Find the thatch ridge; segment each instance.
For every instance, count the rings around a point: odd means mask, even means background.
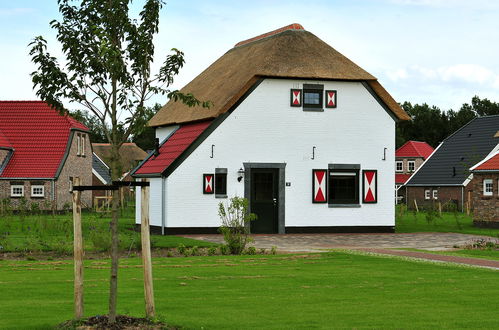
[[[294,29],[285,31],[232,48],[184,87],[181,92],[192,93],[199,99],[213,102],[213,106],[209,109],[205,109],[198,106],[190,108],[179,102],[169,101],[149,122],[149,126],[163,126],[215,118],[229,110],[241,96],[245,94],[258,79],[263,77],[358,81],[376,81],[376,78],[364,70],[320,39],[308,31]],[[383,88],[374,84],[373,89],[387,105],[399,119],[407,119],[407,115]]]

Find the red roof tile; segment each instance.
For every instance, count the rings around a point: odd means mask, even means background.
[[[211,121],[203,121],[205,122],[192,123],[183,125],[173,133],[169,139],[160,147],[159,154],[157,157],[153,156],[146,161],[134,174],[140,175],[147,174],[157,174],[161,173],[179,156],[188,148],[191,144],[211,123]]]
[[[411,175],[412,174],[395,174],[395,183],[398,184],[403,184],[408,180]]]
[[[476,171],[498,171],[499,169],[499,152],[492,157],[488,160],[483,163],[474,169]]]
[[[44,102],[40,101],[0,101],[0,131],[8,140],[14,150],[12,157],[0,176],[4,178],[53,178],[63,158],[70,134],[71,129],[89,130],[84,125],[68,116],[62,116]]]
[[[1,131],[0,132],[0,148],[12,148],[12,146],[8,139],[3,135]]]
[[[433,152],[434,148],[429,145],[425,142],[413,141],[408,141],[402,146],[396,150],[396,157],[421,157],[426,160]]]

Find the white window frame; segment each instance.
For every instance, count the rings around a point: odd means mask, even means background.
[[[424,194],[425,192],[425,200],[429,200],[430,198],[430,191],[429,189],[425,189]]]
[[[85,134],[81,134],[80,136],[81,140],[81,150],[80,154],[81,156],[85,156],[85,149],[86,143]]]
[[[23,197],[24,195],[24,185],[11,185],[11,197]],[[14,193],[14,189],[18,189],[19,188],[21,189],[21,193]]]
[[[80,156],[81,152],[81,145],[80,134],[76,134],[77,146],[77,156]]]
[[[403,161],[396,161],[396,172],[403,172],[403,167],[404,169],[403,162]],[[398,167],[399,163],[401,165],[401,169],[399,171]]]
[[[407,168],[409,172],[414,172],[415,170],[415,161],[408,161],[407,164]],[[412,171],[411,168],[411,164],[412,166]]]
[[[433,199],[437,200],[438,198],[438,190],[434,190],[433,189],[432,194]]]
[[[493,189],[494,191],[493,183],[493,179],[484,179],[483,182],[483,195],[486,196],[493,196]],[[490,191],[487,190],[487,185],[490,184]]]
[[[31,197],[45,197],[45,189],[44,185],[32,185],[31,188]],[[35,193],[35,189],[41,189],[41,193]]]

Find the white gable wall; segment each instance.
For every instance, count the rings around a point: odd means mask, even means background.
[[[217,213],[218,203],[228,199],[218,199],[213,195],[203,195],[202,190],[202,173],[214,173],[217,167],[228,169],[227,182],[228,196],[244,196],[244,180],[237,182],[237,171],[243,166],[243,162],[262,163],[286,163],[285,180],[292,185],[285,188],[285,226],[394,226],[394,180],[395,122],[364,87],[361,83],[355,82],[290,80],[282,79],[265,79],[238,107],[166,180],[166,227],[218,227],[220,223]],[[326,169],[331,164],[360,164],[360,169],[378,169],[378,204],[361,204],[361,208],[329,208],[327,204],[312,204],[312,169]],[[322,112],[309,112],[290,106],[290,88],[303,88],[303,83],[324,84],[324,90],[338,90],[337,109],[326,109]],[[161,180],[158,191],[151,185],[151,225],[161,226],[161,212],[155,211],[161,198]],[[312,146],[316,146],[315,159],[311,160]],[[386,160],[382,160],[384,148],[387,148]],[[214,145],[214,157],[210,158],[212,145]],[[359,191],[362,196],[362,176]]]

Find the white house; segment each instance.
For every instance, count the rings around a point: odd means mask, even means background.
[[[394,230],[394,181],[395,121],[410,118],[383,88],[375,78],[298,24],[293,24],[237,44],[181,90],[191,92],[199,99],[213,101],[211,109],[189,108],[179,102],[169,102],[148,123],[156,129],[156,137],[160,139],[159,155],[151,154],[132,174],[138,178],[148,178],[150,182],[150,225],[163,229],[165,234],[216,232],[220,224],[217,205],[233,196],[243,196],[249,199],[251,211],[259,216],[251,225],[252,233],[347,232],[390,232]],[[140,196],[137,201],[137,223],[140,223]]]

